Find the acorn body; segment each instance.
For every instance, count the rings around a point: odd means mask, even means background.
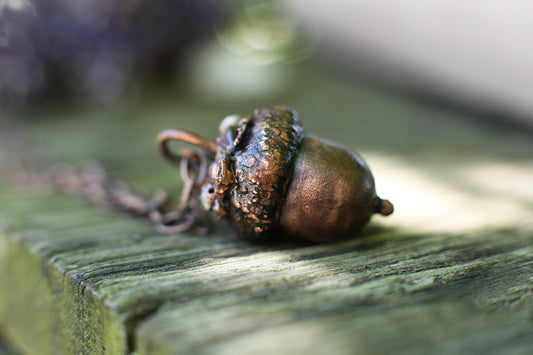
[[[356,154],[336,144],[311,136],[305,136],[302,140],[292,174],[291,182],[287,191],[286,199],[282,207],[279,223],[281,229],[287,234],[296,238],[322,242],[340,238],[358,230],[364,226],[376,210],[376,204],[380,203],[376,195],[372,174],[363,160]]]
[[[253,115],[244,118],[233,124],[225,125],[217,142],[218,148],[214,161],[210,168],[211,174],[204,188],[208,209],[214,210],[219,218],[228,218],[242,238],[263,239],[275,234],[281,234],[294,238],[320,242],[333,240],[345,237],[362,228],[376,211],[386,215],[392,213],[392,205],[376,196],[374,182],[371,172],[360,156],[337,144],[315,137],[305,135],[296,113],[284,107],[274,106],[264,109],[256,110]]]

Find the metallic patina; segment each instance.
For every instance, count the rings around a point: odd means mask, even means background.
[[[389,215],[394,211],[390,201],[380,199],[376,194],[373,176],[363,159],[357,154],[337,144],[304,133],[296,112],[282,106],[272,106],[267,108],[255,110],[253,114],[239,120],[231,116],[232,121],[222,123],[222,133],[215,144],[194,134],[179,130],[166,130],[160,135],[159,140],[162,152],[171,162],[176,160],[165,145],[169,140],[176,139],[199,145],[206,150],[206,156],[215,156],[203,181],[202,194],[207,209],[215,211],[218,218],[227,218],[241,237],[252,239],[263,239],[280,234],[299,239],[322,242],[343,238],[362,228],[374,213]]]

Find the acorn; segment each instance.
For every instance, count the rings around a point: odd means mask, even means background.
[[[206,209],[214,211],[219,219],[228,219],[241,237],[249,239],[264,239],[280,235],[316,242],[325,242],[339,239],[352,235],[363,227],[375,212],[387,216],[393,212],[393,204],[376,196],[373,176],[365,161],[357,154],[338,144],[305,133],[296,112],[280,105],[255,110],[253,114],[243,118],[228,116],[220,125],[221,134],[215,143],[193,133],[181,130],[165,130],[159,134],[160,149],[165,157],[175,163],[177,157],[171,153],[167,143],[172,140],[180,140],[200,146],[212,160],[207,166],[207,171],[202,179],[201,195]]]

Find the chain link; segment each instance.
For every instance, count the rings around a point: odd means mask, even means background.
[[[0,169],[13,185],[23,189],[52,189],[59,192],[82,197],[106,210],[124,212],[134,216],[145,217],[154,224],[157,232],[164,234],[175,234],[190,231],[204,235],[211,231],[212,225],[207,212],[198,205],[202,188],[206,178],[208,163],[205,152],[199,151],[182,150],[176,157],[184,185],[182,192],[180,203],[176,204],[165,191],[159,190],[150,198],[136,191],[124,180],[110,176],[100,164],[89,164],[79,170],[72,166],[59,163],[21,123],[1,117],[0,122]],[[25,154],[21,154],[20,147],[24,147]]]

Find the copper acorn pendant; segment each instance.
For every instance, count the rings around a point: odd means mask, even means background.
[[[192,133],[180,130],[165,130],[159,136],[160,149],[166,158],[176,164],[176,157],[170,152],[167,143],[176,139],[201,146],[213,160],[208,166],[202,186],[202,199],[206,208],[214,211],[218,218],[227,218],[241,237],[252,239],[264,239],[277,234],[282,234],[294,238],[318,242],[331,241],[346,237],[362,228],[376,212],[387,216],[394,211],[390,201],[380,199],[376,194],[373,176],[363,159],[357,154],[337,144],[304,133],[296,112],[281,106],[273,106],[256,110],[252,115],[239,119],[235,116],[228,117],[221,123],[221,134],[215,143]]]

